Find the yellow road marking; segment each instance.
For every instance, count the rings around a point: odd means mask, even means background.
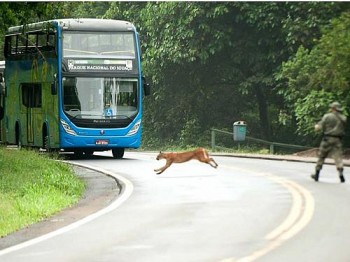
[[[266,236],[265,238],[268,242],[265,246],[244,257],[235,259],[236,258],[226,258],[220,262],[249,262],[254,261],[270,252],[300,232],[311,220],[314,213],[315,203],[313,196],[308,190],[295,182],[269,173],[261,173],[250,171],[243,169],[224,166],[226,168],[250,173],[257,176],[263,176],[281,185],[289,191],[292,197],[292,205],[288,215],[283,222]]]

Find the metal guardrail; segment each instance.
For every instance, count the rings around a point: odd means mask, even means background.
[[[248,136],[246,136],[246,141],[251,142],[249,141],[254,142],[269,146],[270,155],[275,153],[275,148],[278,147],[286,148],[291,149],[306,150],[314,148],[305,146],[290,144],[273,142],[255,138]],[[216,148],[223,148],[222,146],[218,146],[215,144],[216,138],[216,133],[220,133],[222,134],[229,135],[233,138],[233,132],[231,132],[220,130],[213,128],[211,130],[211,147],[213,151]],[[237,142],[239,144],[243,142]]]

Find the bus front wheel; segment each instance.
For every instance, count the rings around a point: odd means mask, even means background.
[[[115,148],[117,149],[112,149],[112,153],[114,158],[116,159],[120,159],[123,158],[124,154],[124,150],[125,152],[124,148]]]

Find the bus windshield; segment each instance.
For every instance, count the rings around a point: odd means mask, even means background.
[[[128,58],[135,59],[135,44],[133,32],[85,32],[65,31],[63,34],[63,56],[67,58],[70,57],[109,57]]]
[[[70,118],[89,119],[130,119],[136,115],[138,111],[138,104],[137,79],[105,78],[77,77],[63,77],[63,107],[65,112]]]

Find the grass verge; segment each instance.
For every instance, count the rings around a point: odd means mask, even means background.
[[[75,176],[73,171],[69,165],[64,163],[52,160],[46,155],[42,155],[35,151],[23,150],[13,150],[0,147],[0,238],[8,234],[29,225],[42,220],[75,203],[80,199],[85,187],[84,182]]]

